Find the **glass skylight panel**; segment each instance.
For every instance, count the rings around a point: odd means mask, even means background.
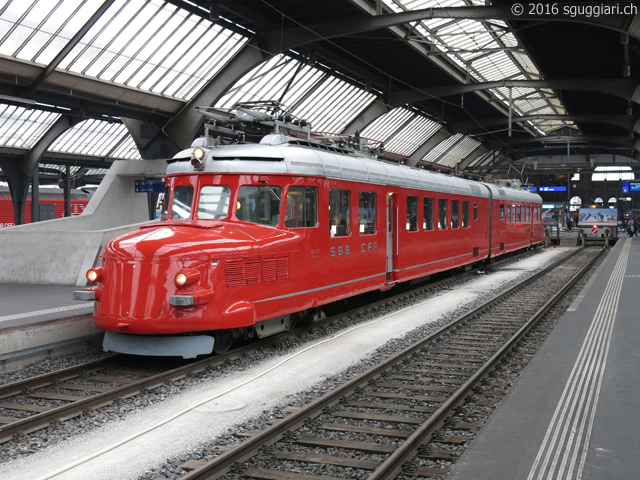
[[[421,160],[426,162],[433,163],[439,163],[438,160],[458,142],[462,138],[462,134],[455,134],[441,142],[426,154]]]
[[[32,148],[36,143],[51,127],[56,122],[60,116],[59,114],[33,109],[27,109],[20,107],[4,104],[0,104],[0,145],[9,147],[26,148]]]
[[[449,18],[435,18],[412,24],[414,33],[424,38],[415,41],[425,41],[431,44],[434,50],[446,53],[449,60],[458,66],[461,72],[476,81],[481,82],[520,78],[521,79],[540,78],[539,72],[524,50],[518,50],[519,45],[516,36],[510,31],[506,22],[497,19],[481,21],[470,19],[453,20]],[[429,8],[465,7],[470,5],[485,6],[485,0],[383,0],[383,2],[395,12],[408,11]],[[508,96],[494,91],[499,98],[508,109]],[[552,106],[549,98],[541,100]],[[559,113],[558,107],[554,102],[554,106]]]
[[[420,115],[416,115],[408,125],[407,125],[387,142],[385,142],[385,151],[391,152],[403,156],[409,157],[429,139],[434,134],[441,128],[440,124]]]
[[[493,151],[489,151],[479,156],[468,165],[467,168],[477,167],[482,166],[490,162],[493,157],[494,152]]]
[[[129,134],[125,126],[126,125],[91,119],[82,122],[76,125],[61,135],[48,149],[55,152],[87,155],[105,157],[111,157],[112,153]]]
[[[441,165],[452,167],[465,158],[479,146],[480,142],[468,137],[463,139],[441,157],[437,163]]]
[[[281,101],[286,107],[293,107],[325,74],[317,69],[306,65],[302,65],[296,60],[283,55],[278,55],[256,67],[237,82],[216,104],[215,108],[228,109],[238,102],[242,102],[270,99]],[[293,77],[293,83],[289,83]]]
[[[132,137],[129,135],[120,141],[120,142],[110,154],[110,158],[125,159],[141,159],[141,156],[137,147]]]
[[[342,80],[332,76],[325,81],[298,107],[291,112],[296,116],[311,122],[313,131],[335,133],[341,133],[350,121],[375,99],[375,95],[349,84]]]
[[[487,81],[495,81],[514,76],[521,72],[508,56],[505,52],[501,51],[479,59],[473,62],[473,68],[479,72]]]
[[[325,73],[316,68],[284,55],[278,55],[256,67],[237,82],[214,106],[220,109],[228,109],[238,102],[265,100],[277,100],[290,110],[292,114],[311,123],[313,130],[334,133],[341,133],[349,122],[374,100],[376,96],[337,78]]]
[[[384,143],[386,149],[386,143],[391,137],[395,133],[412,118],[415,114],[403,108],[399,107],[379,117],[370,124],[361,132],[361,136]]]
[[[7,32],[0,34],[0,54],[46,65],[58,54],[67,43],[95,12],[100,6],[100,2],[80,0],[65,0],[61,2],[45,0],[12,0],[0,14],[0,32]]]
[[[186,100],[192,98],[216,72],[220,70],[244,44],[248,39],[207,20],[160,0],[116,0],[60,64],[59,68],[107,81],[139,89]]]

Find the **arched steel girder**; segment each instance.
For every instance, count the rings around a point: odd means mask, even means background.
[[[640,105],[640,81],[628,79],[555,79],[553,80],[506,80],[478,83],[453,85],[394,93],[393,104],[398,105],[433,98],[438,98],[453,95],[491,89],[513,87],[543,89],[586,91],[601,93],[623,98]]]
[[[566,3],[556,3],[559,12],[552,14],[530,14],[525,5],[522,14],[516,15],[511,5],[467,7],[433,8],[373,16],[357,19],[351,19],[288,29],[283,31],[271,30],[263,36],[269,51],[273,53],[301,46],[312,41],[339,37],[378,30],[412,22],[437,18],[487,20],[498,19],[508,21],[532,21],[580,23],[618,31],[640,39],[640,16],[621,13],[595,16],[571,15],[571,10],[565,10]],[[620,1],[582,2],[583,7],[588,5],[601,6],[617,6]]]
[[[603,124],[618,127],[640,134],[640,120],[637,116],[617,115],[527,115],[513,118],[513,122],[518,123],[528,121],[539,121],[543,120],[573,122],[582,123],[592,123]],[[506,117],[491,119],[483,119],[480,126],[478,122],[470,121],[449,123],[448,126],[450,133],[461,133],[474,130],[483,127],[494,127],[508,124],[508,118]]]

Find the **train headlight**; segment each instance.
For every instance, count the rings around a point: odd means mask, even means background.
[[[93,268],[87,271],[86,276],[87,280],[91,283],[97,283],[101,281],[102,279],[102,273],[103,271],[101,267],[96,267],[98,268]]]
[[[193,150],[192,154],[194,158],[192,158],[191,163],[196,171],[202,171],[204,168],[204,162],[203,160],[206,154],[204,149],[198,147]]]
[[[185,287],[194,284],[200,280],[200,274],[198,270],[192,269],[185,269],[176,274],[174,281],[175,285],[179,288]]]
[[[204,150],[203,149],[198,147],[199,148],[195,148],[193,152],[193,155],[196,159],[201,160],[204,158],[205,154]]]

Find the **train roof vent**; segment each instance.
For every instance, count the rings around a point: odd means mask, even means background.
[[[470,188],[472,192],[476,194],[481,195],[481,190],[479,186],[474,184],[470,184]]]
[[[498,190],[499,195],[504,196],[506,196],[506,192],[502,189],[500,188],[496,189]]]

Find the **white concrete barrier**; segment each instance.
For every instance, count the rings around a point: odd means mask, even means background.
[[[149,222],[147,195],[134,192],[135,180],[151,177],[162,177],[166,172],[166,160],[117,160],[111,167],[82,215],[0,229],[0,283],[86,285],[85,271],[99,263],[99,256],[108,241]]]

